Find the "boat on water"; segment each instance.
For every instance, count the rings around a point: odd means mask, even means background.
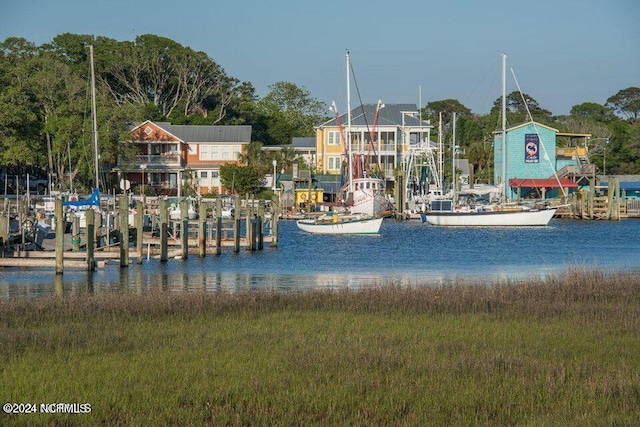
[[[382,217],[375,218],[362,214],[354,214],[342,215],[332,211],[314,219],[303,219],[297,221],[297,226],[302,230],[309,233],[320,234],[378,234],[383,220]]]
[[[518,205],[485,205],[472,208],[462,209],[456,209],[451,200],[435,200],[431,202],[431,211],[424,215],[424,220],[432,225],[443,226],[546,226],[552,218],[558,208],[552,207],[543,207],[541,208]]]
[[[448,200],[432,200],[430,204],[430,210],[422,215],[423,221],[435,226],[546,226],[555,214],[557,207],[540,207],[515,204],[506,202],[506,184],[504,181],[501,185],[501,203],[493,205],[457,206],[453,201],[457,201],[455,187],[452,198]],[[506,123],[506,55],[502,54],[502,61],[502,151],[503,155],[502,166],[502,173],[503,181],[506,174],[506,142],[507,138]],[[454,136],[455,134],[455,119],[454,121]],[[556,174],[556,179],[560,182]]]

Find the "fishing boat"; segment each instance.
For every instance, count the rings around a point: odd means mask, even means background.
[[[446,200],[433,200],[429,211],[423,214],[423,220],[432,225],[441,226],[546,226],[555,214],[557,207],[543,206],[539,207],[506,203],[506,186],[504,181],[501,185],[502,202],[496,205],[458,206],[453,202],[457,200],[455,196],[455,184],[452,199]],[[503,155],[502,168],[502,178],[506,177],[506,141],[507,137],[506,126],[506,55],[502,54],[502,151]]]
[[[302,230],[309,233],[320,234],[378,234],[383,220],[382,217],[375,218],[362,214],[355,214],[341,215],[336,212],[331,211],[315,219],[305,219],[297,221],[297,226]]]

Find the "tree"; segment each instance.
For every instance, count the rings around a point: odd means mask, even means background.
[[[553,121],[551,112],[540,107],[537,101],[528,94],[517,91],[512,91],[506,98],[506,107],[507,113],[518,113],[512,115],[513,119],[522,122],[533,120],[543,123],[552,123]],[[502,97],[495,100],[491,112],[493,114],[501,112],[502,108]],[[529,118],[529,113],[531,114],[531,118]]]
[[[236,193],[242,196],[249,194],[257,194],[264,187],[265,182],[262,176],[255,168],[248,166],[240,166],[234,163],[231,163],[220,166],[220,179],[222,184],[225,188],[233,193]]]
[[[472,111],[457,100],[453,99],[444,99],[446,100],[434,101],[427,103],[423,110],[424,116],[431,119],[432,121],[437,122],[438,117],[438,113],[451,113],[455,112],[460,117],[472,117]]]
[[[570,109],[570,115],[598,122],[609,123],[616,118],[615,117],[614,113],[610,107],[591,102],[586,102],[581,104],[575,105]]]
[[[288,82],[278,82],[269,86],[270,92],[258,102],[258,109],[267,117],[268,129],[267,139],[263,141],[265,145],[284,144],[291,143],[293,137],[314,136],[314,128],[324,117],[325,105],[312,97],[307,89]]]
[[[611,107],[614,111],[624,117],[632,123],[637,121],[640,114],[640,87],[629,87],[629,88],[621,90],[616,94],[607,99],[606,105]]]

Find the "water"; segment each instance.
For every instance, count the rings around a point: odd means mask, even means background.
[[[553,220],[548,227],[524,228],[453,228],[429,226],[418,221],[397,222],[385,219],[379,236],[340,236],[312,235],[300,232],[293,221],[280,221],[279,248],[249,253],[243,250],[235,255],[226,247],[222,255],[203,258],[192,254],[187,260],[170,260],[164,264],[152,259],[120,270],[118,262],[112,261],[92,274],[78,270],[69,270],[57,277],[52,270],[28,270],[8,269],[0,270],[0,299],[94,292],[137,291],[163,290],[168,292],[262,289],[285,291],[314,288],[362,287],[390,284],[413,285],[438,285],[468,280],[489,282],[499,279],[517,280],[532,277],[541,277],[563,271],[570,267],[588,268],[597,267],[606,271],[640,271],[640,220],[613,222]]]

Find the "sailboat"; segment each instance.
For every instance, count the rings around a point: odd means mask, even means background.
[[[348,180],[345,186],[348,192],[347,205],[350,209],[350,214],[339,214],[336,210],[314,219],[303,219],[297,221],[297,226],[305,232],[321,234],[378,234],[383,218],[375,216],[380,208],[379,193],[383,188],[383,180],[376,178],[365,178],[354,179],[353,168],[353,159],[351,143],[351,116],[350,93],[350,56],[348,51],[346,55],[347,69],[347,104],[348,114],[346,143],[348,152]]]
[[[80,228],[86,228],[86,221],[85,212],[87,208],[96,209],[100,209],[99,176],[99,163],[98,140],[96,101],[95,72],[94,65],[94,54],[93,45],[89,45],[90,55],[91,87],[92,115],[93,137],[93,151],[95,175],[95,186],[91,195],[88,199],[80,199],[76,196],[71,197],[68,201],[63,202],[63,206],[67,207],[68,213],[79,217],[79,224]]]
[[[506,174],[506,141],[507,137],[506,126],[506,55],[502,54],[502,61],[502,179],[501,190],[503,203],[497,205],[491,205],[472,207],[459,207],[455,205],[455,190],[453,200],[432,200],[430,211],[424,215],[424,220],[432,225],[443,226],[546,226],[555,214],[557,207],[541,207],[511,204],[504,203],[506,199],[506,184],[505,180]]]

